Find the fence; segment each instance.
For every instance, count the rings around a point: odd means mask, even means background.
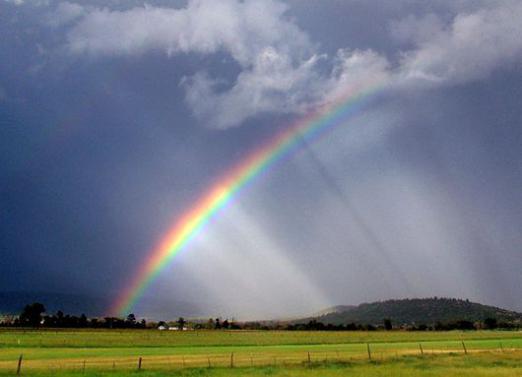
[[[510,352],[521,349],[513,344],[499,342],[496,349],[478,347],[463,341],[458,341],[442,346],[437,342],[415,343],[408,343],[408,347],[398,343],[396,348],[387,344],[353,344],[349,350],[339,348],[334,345],[328,346],[326,350],[314,350],[312,345],[309,350],[295,350],[290,346],[277,349],[261,350],[257,352],[249,352],[248,347],[240,348],[232,352],[160,355],[143,355],[112,357],[101,356],[85,358],[60,358],[32,359],[22,354],[15,360],[8,360],[0,361],[0,370],[11,370],[18,375],[30,375],[30,371],[47,371],[51,372],[66,371],[86,372],[92,370],[102,371],[117,370],[161,370],[178,368],[215,367],[226,367],[231,368],[240,367],[277,366],[297,365],[308,366],[319,364],[359,362],[365,361],[376,362],[396,359],[409,356],[427,357],[431,355],[450,354],[459,354],[466,355],[479,352]]]

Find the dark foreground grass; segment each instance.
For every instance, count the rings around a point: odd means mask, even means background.
[[[22,375],[41,377],[49,377],[53,376],[62,377],[70,376],[75,377],[119,377],[123,376],[146,377],[242,377],[246,376],[259,377],[267,376],[280,377],[339,377],[343,376],[388,377],[433,377],[437,376],[452,377],[511,377],[522,376],[522,352],[517,351],[503,353],[483,352],[471,355],[453,354],[421,356],[404,356],[383,361],[319,362],[308,364],[232,368],[217,367],[211,368],[190,368],[169,370],[113,371],[32,371]],[[7,374],[0,372],[2,376]]]

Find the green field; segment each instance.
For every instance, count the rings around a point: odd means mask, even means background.
[[[147,330],[41,330],[0,330],[0,375],[13,375],[16,371],[19,358],[22,354],[22,374],[43,376],[60,375],[98,375],[117,376],[138,373],[142,376],[192,375],[225,376],[263,375],[286,376],[340,376],[346,374],[372,376],[522,376],[522,332],[500,331],[405,332],[401,331],[347,332],[232,331],[188,331],[182,332]],[[141,357],[141,371],[137,371]]]

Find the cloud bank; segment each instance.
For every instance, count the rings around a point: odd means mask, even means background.
[[[522,3],[503,3],[503,4],[493,8],[479,10],[472,13],[465,13],[457,14],[449,25],[445,25],[436,15],[429,15],[419,19],[410,17],[396,24],[392,29],[404,38],[413,40],[416,48],[410,51],[404,52],[401,61],[401,70],[406,75],[446,83],[457,83],[484,78],[497,68],[513,63],[522,54]]]
[[[483,78],[497,68],[511,64],[522,53],[522,5],[518,2],[503,2],[468,11],[461,9],[447,22],[432,14],[421,17],[409,16],[391,23],[390,30],[397,40],[409,43],[409,48],[391,57],[372,50],[361,51],[342,48],[333,56],[327,56],[288,15],[288,7],[283,3],[273,0],[222,1],[192,0],[183,8],[178,9],[145,5],[125,10],[85,7],[71,3],[61,3],[56,9],[52,23],[56,25],[70,25],[67,31],[67,48],[70,53],[95,57],[139,55],[154,51],[161,51],[170,57],[180,54],[193,53],[207,55],[225,52],[239,65],[240,71],[232,82],[223,77],[215,77],[204,71],[185,77],[180,84],[185,90],[187,103],[196,117],[207,126],[223,129],[240,125],[247,119],[265,113],[300,114],[365,84],[369,80],[412,84],[450,85]]]
[[[76,290],[97,295],[122,286],[175,218],[181,215],[213,181],[282,125],[283,121],[378,81],[392,88],[312,143],[306,145],[248,188],[156,282],[147,299],[159,298],[171,314],[179,299],[199,301],[205,313],[274,316],[306,313],[330,305],[418,295],[459,296],[513,308],[520,308],[520,225],[522,221],[520,151],[522,114],[518,101],[522,80],[517,64],[520,60],[520,4],[506,1],[438,1],[435,5],[399,0],[392,3],[350,1],[298,2],[262,2],[245,1],[211,2],[149,0],[152,5],[140,6],[136,0],[63,2],[59,0],[0,1],[0,44],[4,59],[0,62],[1,173],[5,188],[1,192],[4,261],[1,284],[8,289]],[[240,129],[218,132],[203,127],[225,128],[243,125]],[[158,310],[143,302],[139,310]],[[282,117],[259,114],[291,114]]]

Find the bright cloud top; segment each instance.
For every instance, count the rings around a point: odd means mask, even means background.
[[[287,5],[273,0],[223,1],[193,0],[184,8],[177,9],[147,6],[118,11],[101,8],[78,9],[78,5],[59,5],[56,16],[62,23],[75,21],[67,35],[67,46],[71,53],[95,56],[133,55],[162,50],[169,56],[183,53],[212,54],[223,52],[228,53],[240,67],[240,71],[232,83],[221,77],[213,77],[204,70],[184,79],[180,83],[186,92],[186,101],[197,118],[207,126],[223,129],[239,125],[250,117],[265,113],[301,114],[317,106],[335,99],[336,93],[345,92],[369,76],[395,79],[399,84],[424,83],[443,85],[479,79],[486,76],[499,67],[513,62],[522,53],[522,3],[508,2],[468,12],[462,11],[451,20],[445,22],[433,14],[419,18],[410,16],[391,24],[392,33],[400,39],[410,43],[407,50],[399,52],[398,57],[388,57],[371,50],[364,51],[341,49],[333,57],[320,53],[319,46],[313,44],[305,31],[298,27],[287,14]]]
[[[460,82],[479,79],[488,75],[495,69],[503,65],[512,63],[522,52],[522,3],[509,3],[489,9],[482,9],[475,12],[458,14],[449,25],[445,25],[437,16],[431,15],[418,19],[410,17],[395,25],[394,29],[404,36],[414,41],[418,48],[404,53],[401,63],[403,71],[412,76],[422,77],[437,81],[452,81]]]

